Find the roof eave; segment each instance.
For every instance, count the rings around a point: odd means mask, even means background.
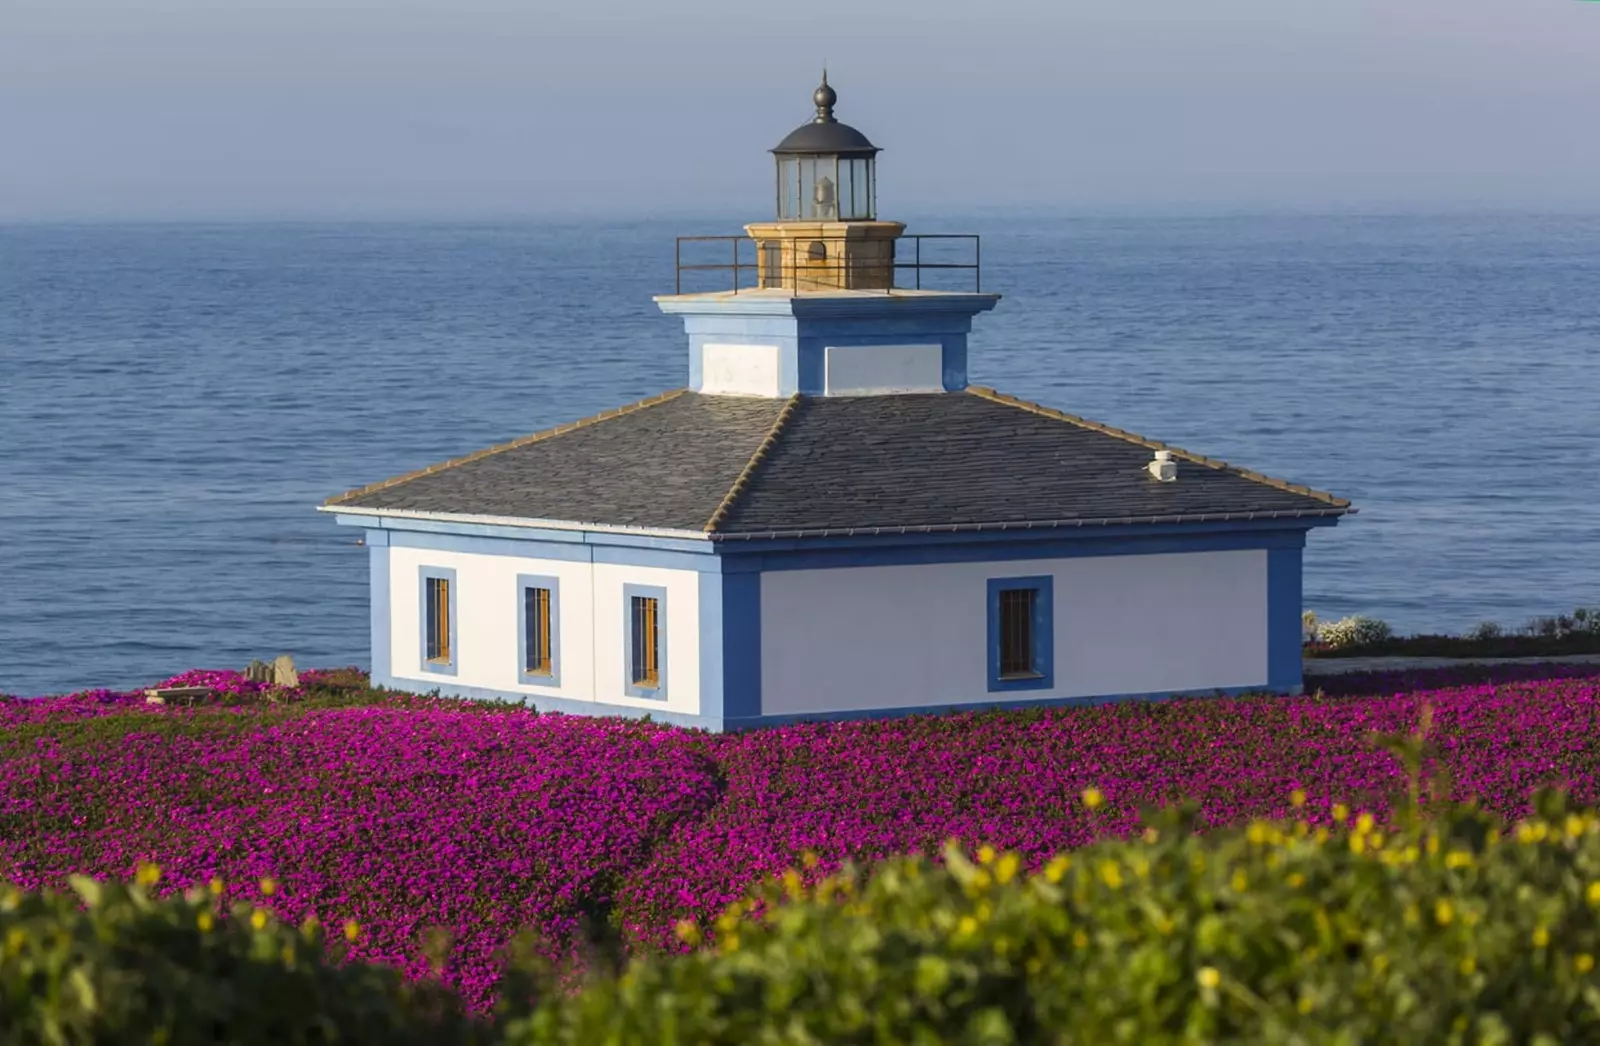
[[[710,536],[704,530],[630,526],[561,520],[460,513],[446,513],[353,506],[344,504],[325,504],[317,506],[319,512],[374,520],[373,526],[382,527],[384,520],[411,521],[449,525],[511,527],[529,530],[545,530],[599,533],[648,538],[708,541]]]
[[[1237,513],[1200,513],[1183,515],[1110,517],[1036,521],[1027,521],[834,528],[811,528],[735,533],[717,532],[709,535],[714,541],[846,537],[899,536],[1006,531],[1028,531],[1078,529],[1096,527],[1308,520],[1329,520],[1336,523],[1340,516],[1357,514],[1358,510],[1352,507],[1323,509],[1283,510]]]

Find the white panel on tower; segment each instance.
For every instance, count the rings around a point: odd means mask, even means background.
[[[936,392],[944,391],[942,345],[930,344],[851,346],[828,346],[825,351],[825,394],[843,396]]]
[[[701,383],[698,391],[712,394],[777,398],[780,394],[780,349],[775,345],[704,344],[701,348]]]

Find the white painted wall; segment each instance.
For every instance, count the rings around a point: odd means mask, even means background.
[[[456,684],[508,693],[699,714],[699,575],[693,571],[575,562],[391,546],[389,555],[391,676],[447,690]],[[622,595],[625,583],[666,588],[668,699],[664,701],[628,697],[624,690],[625,640]],[[518,601],[517,577],[528,573],[559,579],[558,687],[526,685],[519,680]],[[424,566],[456,570],[457,631],[455,639],[456,675],[424,673],[420,667],[420,571]]]
[[[940,344],[852,346],[828,346],[824,352],[825,391],[826,395],[868,395],[943,391],[943,350]]]
[[[708,394],[732,395],[774,398],[780,395],[780,351],[777,345],[713,344],[701,346],[701,383],[698,391]]]
[[[791,714],[1266,685],[1267,679],[1267,552],[1259,550],[770,572],[761,576],[762,714]],[[990,578],[1053,575],[1054,689],[990,693],[987,688],[987,583]]]

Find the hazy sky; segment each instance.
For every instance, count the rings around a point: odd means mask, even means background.
[[[0,218],[497,216],[514,214],[731,212],[763,218],[772,204],[770,147],[810,114],[809,97],[824,59],[840,94],[839,115],[880,144],[881,211],[1043,206],[1088,212],[1600,207],[1600,3],[1577,0],[956,0],[521,0],[0,0]]]

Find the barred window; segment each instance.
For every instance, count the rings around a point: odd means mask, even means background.
[[[525,634],[524,639],[524,658],[523,673],[530,675],[551,675],[553,671],[552,614],[551,589],[531,586],[523,589]]]
[[[631,597],[631,681],[635,686],[656,687],[660,685],[660,604],[658,598],[636,595]]]
[[[999,641],[1000,677],[1004,679],[1026,678],[1039,674],[1035,640],[1035,615],[1038,592],[1032,588],[1002,590],[999,595],[1000,601]]]
[[[430,662],[446,664],[451,662],[452,647],[450,603],[451,597],[451,587],[449,579],[441,577],[427,577],[425,585],[426,618],[425,637],[425,657]]]

